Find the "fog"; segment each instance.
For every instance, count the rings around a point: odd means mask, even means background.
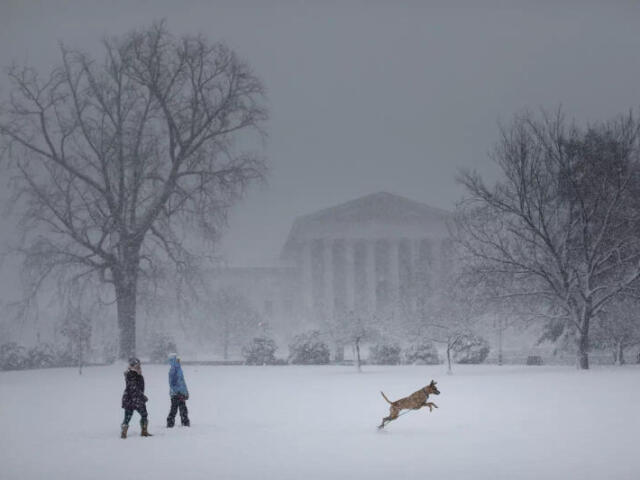
[[[463,192],[453,179],[459,167],[476,168],[491,178],[495,169],[486,156],[498,135],[497,121],[508,122],[520,109],[555,109],[561,104],[566,114],[584,122],[604,119],[638,106],[640,97],[640,39],[636,33],[640,12],[634,2],[473,2],[395,2],[391,5],[375,1],[324,2],[284,1],[175,2],[166,0],[129,2],[4,0],[0,6],[0,64],[26,63],[46,69],[59,60],[57,41],[98,54],[102,35],[117,35],[164,18],[173,34],[202,33],[213,40],[224,40],[246,60],[266,85],[271,116],[265,152],[271,169],[266,187],[252,189],[246,199],[233,211],[220,251],[232,266],[274,265],[295,217],[375,192],[386,191],[451,211]]]
[[[0,477],[4,479],[85,478],[390,479],[636,479],[640,468],[637,449],[640,348],[640,51],[639,2],[455,0],[448,1],[312,0],[0,0],[0,265]],[[46,86],[10,66],[32,66],[46,77],[61,63],[61,47],[75,51]]]
[[[279,267],[295,219],[381,191],[452,213],[464,192],[454,178],[463,169],[477,170],[489,183],[497,179],[497,169],[488,155],[499,136],[499,125],[506,125],[523,109],[552,111],[559,108],[580,124],[606,119],[638,107],[640,96],[640,41],[637,31],[640,10],[630,1],[611,5],[539,2],[395,2],[393,6],[377,1],[349,2],[176,2],[162,0],[151,2],[46,1],[38,2],[4,1],[0,7],[0,65],[29,64],[45,73],[60,62],[60,45],[82,49],[100,59],[102,38],[120,35],[163,19],[174,36],[200,33],[213,41],[224,41],[250,66],[254,74],[264,82],[270,118],[265,126],[267,134],[259,148],[269,167],[266,183],[252,186],[244,199],[230,210],[229,222],[213,253],[224,267]],[[2,301],[9,302],[19,296],[17,256],[9,254],[2,269]],[[3,217],[2,239],[15,242],[18,238],[15,218],[10,214]],[[310,322],[308,313],[298,312],[288,326],[298,330]],[[144,332],[175,329],[172,319],[163,324],[145,323]],[[8,95],[8,81],[2,76],[0,94]],[[32,328],[22,323],[22,332],[28,336]],[[258,294],[257,309],[267,308]],[[209,308],[193,306],[194,312]],[[232,284],[241,290],[249,285]]]

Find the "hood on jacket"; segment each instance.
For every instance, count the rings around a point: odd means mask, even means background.
[[[174,353],[170,353],[168,357],[168,362],[171,367],[176,367],[180,366],[179,357]]]

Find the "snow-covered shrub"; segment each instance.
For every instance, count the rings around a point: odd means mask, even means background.
[[[315,330],[310,332],[297,335],[289,346],[289,363],[309,365],[314,364],[328,364],[330,360],[330,350],[326,343],[322,341],[320,332]]]
[[[56,366],[61,367],[65,367],[76,366],[79,364],[79,360],[72,349],[69,348],[69,344],[64,348],[60,348],[56,350],[55,356],[55,360]]]
[[[483,363],[486,359],[490,350],[489,343],[481,337],[472,334],[468,334],[459,338],[452,347],[454,362],[461,364],[476,364]]]
[[[44,343],[35,346],[28,351],[26,357],[26,363],[29,368],[45,368],[57,366],[60,366],[57,357],[55,350],[48,344]]]
[[[275,341],[266,337],[256,337],[248,344],[242,347],[241,352],[246,365],[273,365],[279,363],[275,357],[275,352],[277,348]]]
[[[11,342],[0,345],[0,370],[32,369],[58,367],[66,367],[79,365],[79,360],[69,348],[55,348],[49,344],[45,343],[39,344],[28,350],[14,342]]]
[[[437,349],[432,341],[424,339],[411,344],[406,350],[404,356],[405,363],[419,365],[432,365],[441,364]]]
[[[169,354],[177,352],[176,344],[173,338],[167,335],[157,335],[152,338],[150,347],[151,347],[149,354],[149,359],[151,363],[162,363],[166,362]]]
[[[371,346],[369,352],[369,362],[378,365],[397,365],[401,363],[401,347],[396,344],[386,344],[382,343]]]
[[[529,355],[526,360],[526,365],[533,366],[539,366],[543,365],[543,361],[541,356],[537,355]]]
[[[25,348],[14,342],[8,342],[0,345],[0,369],[5,370],[14,370],[26,368],[27,364],[27,361]]]

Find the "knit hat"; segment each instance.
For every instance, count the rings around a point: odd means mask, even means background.
[[[130,357],[129,360],[129,367],[135,368],[135,367],[139,366],[141,362],[140,361],[138,358],[134,357]]]

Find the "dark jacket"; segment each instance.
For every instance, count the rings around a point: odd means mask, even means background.
[[[144,394],[145,385],[143,376],[132,370],[127,370],[124,375],[126,384],[122,399],[122,408],[128,410],[134,410],[143,407],[148,398]]]

